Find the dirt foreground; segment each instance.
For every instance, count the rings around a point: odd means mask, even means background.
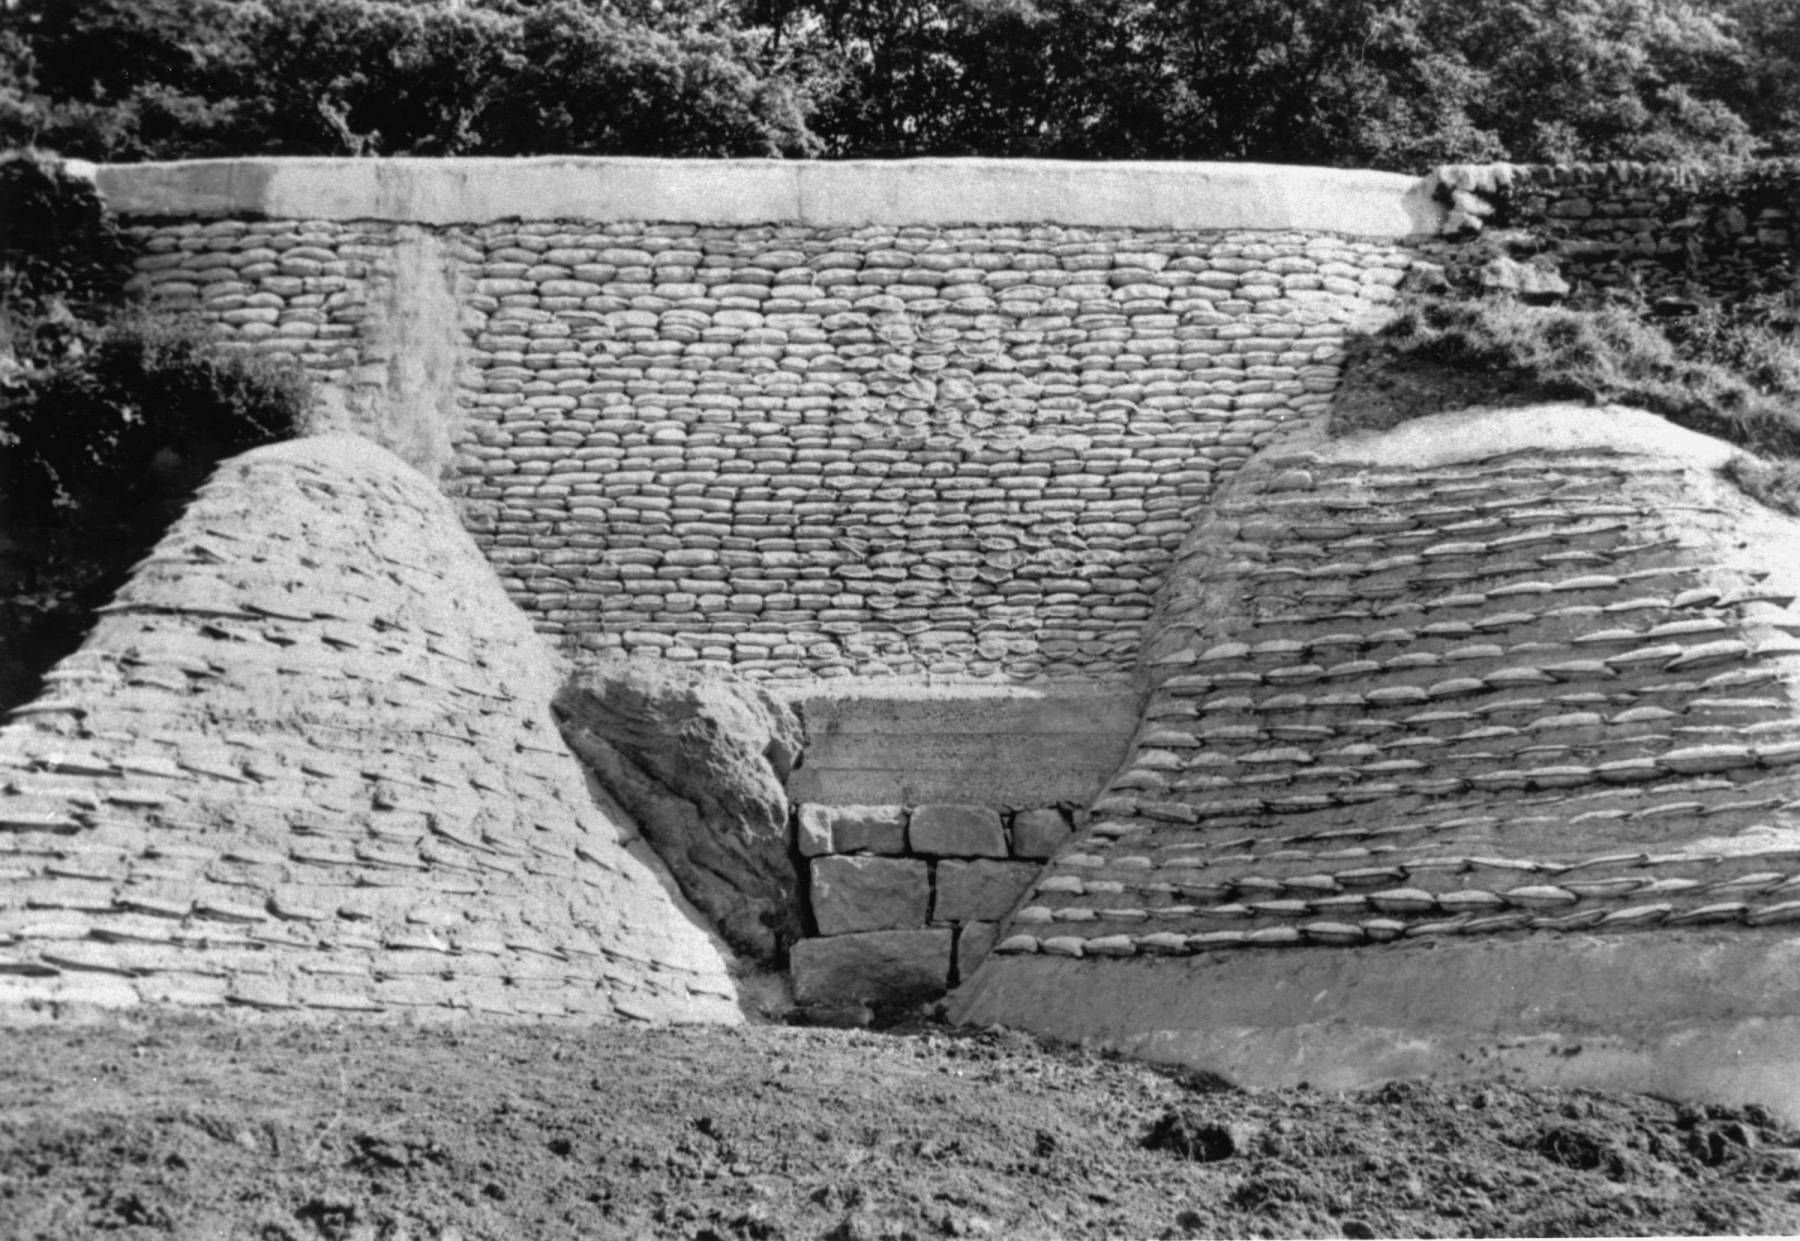
[[[0,1235],[8,1238],[141,1237],[470,1241],[480,1238],[820,1238],[1555,1235],[1800,1234],[1800,1136],[1754,1107],[1695,1109],[1645,1097],[1472,1085],[1395,1085],[1342,1096],[1306,1089],[1243,1093],[1223,1082],[998,1031],[970,1032],[923,1024],[884,1033],[775,1027],[539,1029],[266,1023],[188,1017],[0,1030]]]

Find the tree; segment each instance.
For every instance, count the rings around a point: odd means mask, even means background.
[[[815,9],[787,8],[772,14],[795,39],[811,40],[813,60],[847,65],[816,122],[833,152],[1038,154],[1093,158],[1245,159],[1410,168],[1448,159],[1680,158],[1739,153],[1750,147],[1749,130],[1718,93],[1743,58],[1729,21],[1676,0],[1336,0],[823,0]]]
[[[1800,6],[1788,0],[894,0],[229,0],[24,0],[0,11],[0,141],[46,143],[94,159],[128,159],[257,152],[335,154],[611,153],[672,155],[897,156],[933,154],[1280,161],[1416,169],[1444,160],[1684,159],[1800,149]]]
[[[0,141],[13,146],[42,145],[96,160],[125,160],[219,153],[239,120],[231,86],[241,45],[234,30],[234,7],[223,0],[22,0],[0,16],[0,63],[9,64],[11,82],[0,82]]]
[[[1435,0],[1426,21],[1433,42],[1452,49],[1480,75],[1481,87],[1469,97],[1469,115],[1476,126],[1494,135],[1509,158],[1521,161],[1676,160],[1747,154],[1754,144],[1747,124],[1711,90],[1743,62],[1744,52],[1731,27],[1717,12],[1678,0],[1499,0],[1479,6],[1452,0]]]
[[[483,117],[499,84],[520,71],[517,20],[488,12],[352,0],[267,0],[245,22],[243,38],[252,77],[239,88],[252,100],[246,108],[249,149],[278,153],[374,155],[461,155],[484,150]]]
[[[1765,155],[1800,156],[1800,7],[1791,0],[1726,0],[1723,13],[1734,23],[1737,37],[1747,56],[1741,72],[1730,75],[1720,85],[1720,93],[1750,125]]]
[[[489,118],[488,150],[501,154],[551,152],[641,155],[734,156],[808,155],[816,151],[817,143],[807,126],[805,100],[786,79],[763,68],[763,39],[740,29],[665,31],[626,21],[608,9],[588,9],[569,0],[559,0],[527,15],[520,26],[516,67],[496,92]]]

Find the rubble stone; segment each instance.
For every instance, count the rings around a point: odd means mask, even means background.
[[[774,961],[801,933],[800,899],[791,857],[785,782],[802,748],[801,725],[792,710],[755,685],[720,672],[614,655],[585,661],[556,695],[553,705],[570,744],[599,781],[637,820],[682,887],[736,948],[766,961]]]

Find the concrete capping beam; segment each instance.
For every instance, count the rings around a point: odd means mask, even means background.
[[[477,224],[501,220],[676,221],[714,225],[790,223],[820,227],[1041,224],[1159,229],[1309,231],[1392,239],[1436,234],[1445,216],[1428,179],[1385,172],[1263,164],[960,159],[830,162],[573,157],[426,159],[302,158],[200,160],[99,166],[94,179],[110,207],[120,215],[378,220],[430,225]]]

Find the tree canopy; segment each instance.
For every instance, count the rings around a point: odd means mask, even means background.
[[[0,141],[106,161],[258,153],[381,155],[580,153],[712,156],[852,157],[969,154],[1088,158],[1233,159],[1413,169],[1441,160],[1691,159],[1800,152],[1800,6],[1786,0],[1134,0],[19,0],[0,12]]]

